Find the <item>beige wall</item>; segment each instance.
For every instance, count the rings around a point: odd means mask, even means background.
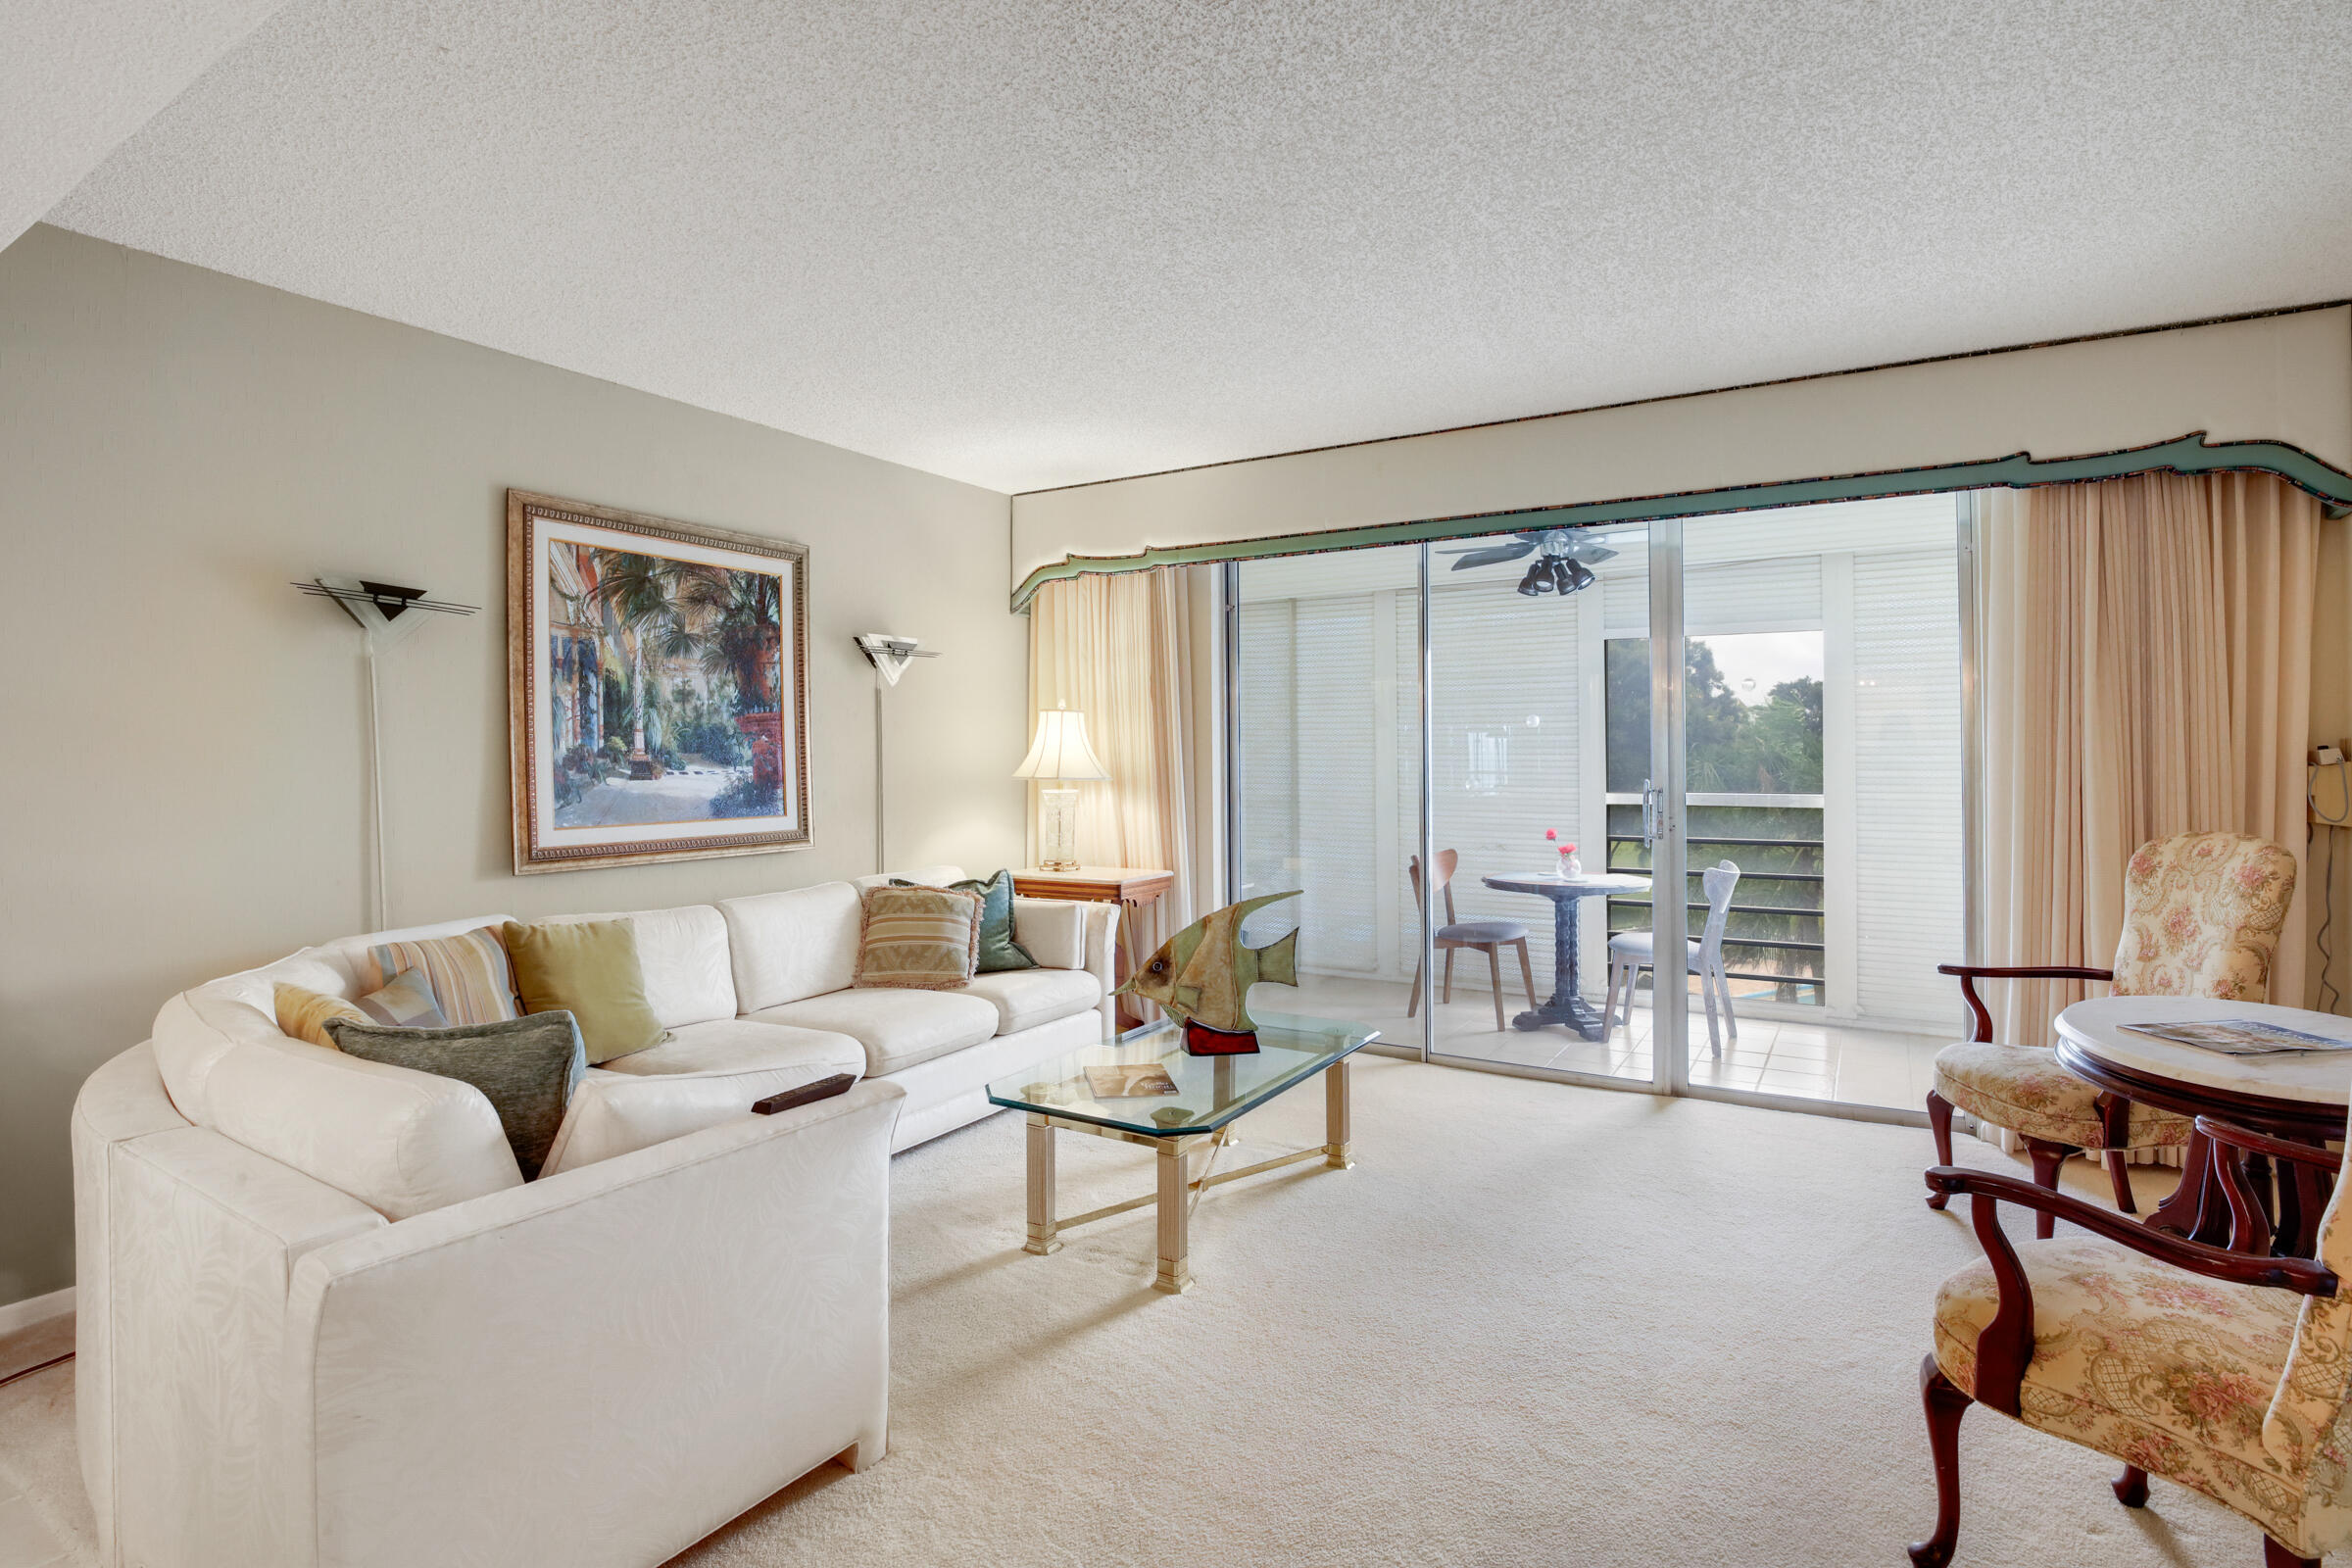
[[[858,874],[872,869],[872,681],[852,633],[902,630],[945,651],[890,692],[892,858],[992,867],[1021,859],[1026,624],[1005,611],[1006,497],[431,334],[39,226],[0,256],[0,533],[9,569],[0,631],[0,1303],[60,1288],[73,1278],[66,1123],[76,1085],[99,1061],[141,1040],[160,1002],[190,983],[367,926],[363,697],[358,631],[333,605],[296,595],[288,581],[338,568],[421,586],[484,612],[428,624],[383,662],[391,919],[661,906]],[[510,874],[504,603],[504,491],[509,485],[802,541],[809,546],[813,848],[790,854],[522,878]]]

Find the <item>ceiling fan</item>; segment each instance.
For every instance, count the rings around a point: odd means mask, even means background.
[[[1613,558],[1617,552],[1584,538],[1572,529],[1547,529],[1517,533],[1509,543],[1478,546],[1442,552],[1458,556],[1451,569],[1459,570],[1514,561],[1531,554],[1535,556],[1516,590],[1522,595],[1535,596],[1552,592],[1564,596],[1577,592],[1594,580],[1591,566]]]

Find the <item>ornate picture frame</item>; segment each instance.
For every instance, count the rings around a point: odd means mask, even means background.
[[[508,492],[508,627],[514,858],[516,874],[779,852],[809,844],[807,622],[808,549],[794,543],[513,489]]]

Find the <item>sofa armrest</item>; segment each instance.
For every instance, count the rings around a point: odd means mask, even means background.
[[[172,1564],[285,1561],[288,1548],[281,1455],[286,1424],[283,1374],[288,1285],[302,1258],[318,1249],[389,1228],[383,1216],[356,1199],[207,1129],[187,1125],[108,1142],[85,1115],[74,1128],[81,1271],[92,1283],[76,1316],[78,1412],[85,1471],[108,1561]]]
[[[1016,897],[1011,901],[1015,941],[1043,967],[1076,970],[1087,968],[1086,956],[1087,927],[1085,914],[1090,905],[1069,901]]]
[[[1018,898],[1013,901],[1016,939],[1042,966],[1092,972],[1098,978],[1102,992],[1099,1007],[1108,1029],[1116,1029],[1115,973],[1119,906],[1107,903]]]
[[[290,1300],[289,1371],[300,1424],[288,1463],[304,1489],[294,1513],[318,1561],[359,1568],[422,1563],[559,1562],[585,1567],[661,1562],[805,1472],[855,1446],[861,1463],[880,1455],[887,1410],[889,1147],[904,1091],[872,1081],[834,1099],[772,1116],[746,1115],[691,1135],[452,1206],[313,1253],[299,1266]]]

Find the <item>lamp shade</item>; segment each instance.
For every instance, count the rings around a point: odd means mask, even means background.
[[[1041,712],[1033,745],[1013,776],[1026,779],[1100,780],[1110,777],[1087,739],[1084,713],[1057,706],[1057,710]]]

